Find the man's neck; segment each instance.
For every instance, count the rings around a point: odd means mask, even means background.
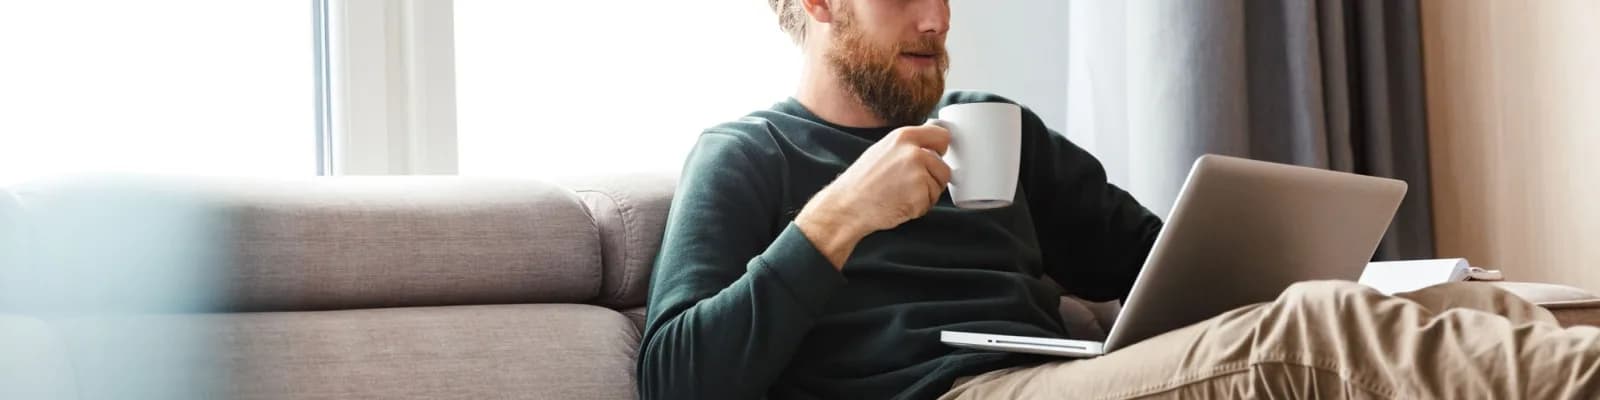
[[[838,125],[849,127],[873,128],[888,125],[885,121],[874,114],[853,94],[846,89],[843,81],[817,56],[808,56],[809,62],[802,68],[800,84],[794,96],[796,100],[814,114],[826,121]]]

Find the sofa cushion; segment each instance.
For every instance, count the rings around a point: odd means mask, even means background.
[[[644,305],[647,296],[650,274],[663,232],[675,185],[675,179],[670,177],[645,175],[618,176],[572,179],[562,182],[578,193],[599,227],[603,245],[604,280],[596,303],[619,309]]]
[[[271,311],[469,304],[585,302],[598,295],[601,281],[601,252],[598,229],[574,193],[551,184],[532,181],[443,177],[343,177],[233,185],[222,189],[232,216],[236,273],[231,292],[237,309]]]
[[[626,317],[604,307],[570,304],[531,304],[394,308],[389,309],[146,316],[77,317],[50,321],[69,350],[82,399],[148,398],[208,398],[275,399],[298,398],[353,399],[635,399],[633,371],[639,336]]]
[[[621,313],[631,321],[636,329],[642,332],[645,327],[645,320],[647,316],[647,309],[642,306],[640,307],[634,307],[618,311]]]

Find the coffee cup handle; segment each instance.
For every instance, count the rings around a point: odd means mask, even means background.
[[[951,132],[951,143],[943,157],[942,157],[949,166],[951,170],[951,183],[954,183],[957,166],[951,162],[949,149],[955,145],[954,128],[953,124],[948,121],[935,118],[930,118],[925,122],[924,126],[939,126]]]

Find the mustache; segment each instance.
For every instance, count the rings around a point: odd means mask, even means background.
[[[907,53],[938,56],[942,57],[946,55],[946,50],[944,44],[939,40],[935,38],[924,38],[924,39],[902,42],[896,46],[896,53]]]

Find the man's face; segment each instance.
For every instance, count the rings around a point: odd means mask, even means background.
[[[831,42],[825,58],[838,74],[848,90],[876,115],[892,126],[920,125],[937,104],[944,90],[944,75],[948,68],[948,56],[945,51],[944,42],[948,19],[947,0],[839,0],[834,16]]]

